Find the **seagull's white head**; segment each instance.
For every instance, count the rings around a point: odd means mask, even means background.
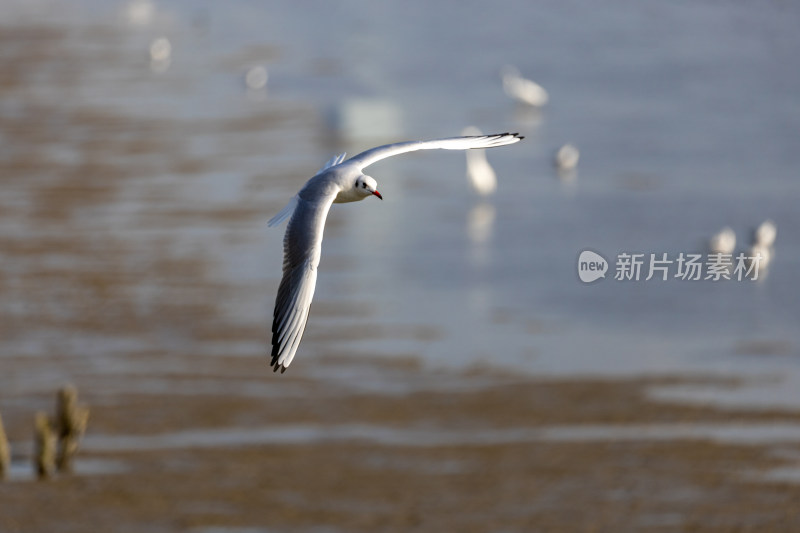
[[[356,194],[358,201],[371,195],[377,196],[378,198],[382,200],[382,196],[377,189],[377,183],[375,179],[369,176],[361,174],[356,180],[354,185],[355,193]]]

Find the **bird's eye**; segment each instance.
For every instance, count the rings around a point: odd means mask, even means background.
[[[366,188],[367,186],[368,185],[364,182],[362,182],[362,188]]]

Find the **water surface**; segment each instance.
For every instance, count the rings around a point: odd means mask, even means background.
[[[4,81],[0,119],[3,194],[0,199],[1,358],[16,362],[54,355],[95,370],[113,368],[119,358],[140,353],[264,356],[280,269],[282,229],[268,229],[265,222],[335,152],[357,153],[381,142],[455,135],[469,123],[489,131],[520,131],[524,142],[487,153],[501,180],[495,197],[478,201],[465,187],[463,154],[427,152],[386,160],[369,168],[386,200],[334,207],[329,217],[314,309],[292,372],[312,372],[315,358],[333,355],[415,358],[432,367],[502,367],[536,375],[744,374],[772,380],[736,399],[739,404],[796,405],[800,366],[798,247],[800,72],[793,68],[800,46],[794,4],[611,2],[511,2],[500,7],[479,2],[314,3],[309,7],[290,2],[99,2],[87,0],[56,10],[53,2],[7,2],[2,8]],[[576,276],[576,257],[588,247],[613,260],[619,252],[670,253],[701,251],[708,236],[729,224],[745,247],[752,227],[769,217],[779,226],[775,260],[759,282],[615,281],[611,277],[586,286]],[[502,91],[498,70],[511,63],[547,88],[552,100],[540,114],[515,106]],[[582,150],[579,171],[571,180],[560,180],[551,165],[552,151],[569,140]],[[377,118],[344,129],[334,119],[355,101],[381,105],[395,121]],[[270,72],[266,91],[247,91],[245,69],[262,63]],[[173,44],[169,64],[152,64],[147,47],[161,35]],[[34,380],[41,389],[70,378],[70,367],[55,365]],[[21,376],[16,372],[0,376],[0,386],[11,387]],[[696,400],[719,401],[705,392]]]

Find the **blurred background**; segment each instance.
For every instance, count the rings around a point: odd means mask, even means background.
[[[800,68],[800,7],[790,2],[625,2],[546,1],[338,2],[163,0],[1,0],[0,5],[0,407],[18,421],[32,409],[50,405],[50,393],[65,382],[74,382],[98,405],[125,394],[283,394],[293,378],[338,384],[348,390],[403,391],[410,387],[374,362],[412,362],[416,373],[498,371],[540,378],[583,379],[674,375],[748,378],[741,387],[685,383],[656,387],[651,394],[665,400],[754,408],[800,408],[800,242],[796,230],[800,225]],[[382,143],[453,136],[472,124],[486,133],[514,131],[527,137],[520,144],[486,151],[497,177],[496,194],[482,198],[469,189],[463,152],[420,152],[386,160],[369,168],[386,200],[334,206],[328,218],[315,300],[305,338],[287,376],[273,376],[268,361],[272,308],[281,272],[283,229],[265,224],[332,155],[345,151],[352,155]],[[753,229],[768,219],[778,228],[769,265],[755,281],[614,280],[614,263],[619,253],[705,253],[710,238],[728,226],[736,235],[735,252],[750,250]],[[516,102],[504,89],[501,71],[508,64],[546,89],[549,101],[540,107]],[[601,253],[611,264],[607,278],[585,285],[577,277],[577,257],[585,248]],[[200,369],[240,358],[258,362],[247,382],[223,383]],[[568,142],[580,149],[580,161],[571,172],[554,167],[554,151]]]
[[[292,2],[91,1],[5,1],[0,4],[2,80],[0,91],[0,255],[0,364],[20,363],[19,373],[1,372],[0,387],[7,393],[69,380],[74,367],[53,363],[63,360],[101,374],[132,371],[136,353],[266,357],[273,300],[280,274],[282,230],[265,224],[325,161],[340,150],[353,154],[383,142],[457,135],[469,124],[488,132],[520,131],[524,142],[486,153],[498,176],[497,194],[481,199],[467,188],[463,153],[436,151],[391,158],[369,168],[387,201],[333,207],[329,218],[314,311],[293,372],[314,373],[315,358],[333,354],[372,358],[411,357],[431,367],[505,367],[532,374],[758,373],[782,379],[764,388],[762,401],[798,403],[798,242],[800,71],[793,67],[800,44],[793,4],[610,2],[600,8],[581,2],[511,2],[500,8],[480,2],[445,2],[422,9],[406,3],[320,2],[301,8]],[[710,237],[728,225],[737,235],[737,252],[750,246],[752,228],[769,218],[779,228],[771,262],[758,281],[614,281],[614,260],[619,253],[702,253]],[[509,64],[545,88],[550,100],[541,109],[519,104],[504,92],[500,73]],[[588,247],[611,262],[608,278],[584,286],[576,276],[577,255]],[[568,141],[581,150],[577,169],[565,176],[553,168],[553,151]]]

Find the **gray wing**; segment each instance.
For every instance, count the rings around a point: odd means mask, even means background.
[[[481,148],[489,148],[516,143],[524,137],[516,133],[503,133],[488,135],[455,137],[424,141],[414,141],[397,143],[380,146],[361,153],[348,160],[346,163],[352,163],[362,169],[380,160],[396,155],[412,151],[432,149],[463,150]]]
[[[284,250],[283,275],[276,298],[272,329],[272,340],[271,365],[275,371],[280,369],[283,373],[294,357],[303,335],[308,318],[315,288],[325,222],[329,210],[335,196],[328,196],[313,202],[297,197],[295,208],[284,237]]]

